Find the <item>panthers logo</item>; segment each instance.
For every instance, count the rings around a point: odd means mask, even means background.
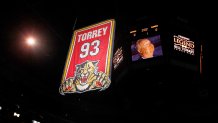
[[[61,94],[68,93],[80,93],[93,90],[104,90],[109,87],[109,86],[111,82],[107,74],[103,73],[102,71],[98,72],[98,66],[97,68],[98,61],[87,61],[81,64],[77,65],[76,66],[75,76],[66,80],[66,81],[61,84],[60,88],[60,92]]]

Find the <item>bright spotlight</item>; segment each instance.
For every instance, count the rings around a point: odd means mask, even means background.
[[[34,46],[36,43],[36,41],[33,37],[29,37],[29,39],[28,37],[26,41],[27,45],[32,46]]]
[[[20,114],[15,112],[14,111],[14,116],[19,117],[20,117]]]
[[[32,119],[32,123],[41,123],[39,121],[33,120]]]
[[[0,105],[0,110],[2,110],[2,107]]]

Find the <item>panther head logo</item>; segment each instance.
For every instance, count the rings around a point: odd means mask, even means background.
[[[60,89],[60,93],[80,93],[92,90],[99,90],[97,89],[103,90],[109,87],[109,86],[111,82],[109,77],[108,76],[108,75],[101,71],[98,71],[98,66],[97,68],[98,61],[86,61],[80,64],[76,65],[75,76],[72,78],[70,78],[65,81],[61,85]]]
[[[97,75],[97,68],[98,70],[97,66],[98,62],[92,62],[88,61],[81,64],[77,65],[76,66],[76,78],[78,79],[79,83],[76,84],[81,84],[79,85],[83,86],[90,83],[87,82],[91,82],[89,80],[92,74],[93,75]]]

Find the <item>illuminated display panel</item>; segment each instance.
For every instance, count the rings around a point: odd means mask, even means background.
[[[142,60],[155,57],[160,56],[162,56],[163,55],[161,43],[160,35],[154,35],[156,36],[147,37],[138,39],[138,40],[132,42],[131,48],[132,56],[132,61],[135,61]]]
[[[174,35],[174,50],[176,50],[190,55],[194,55],[194,50],[195,46],[193,41],[192,41],[188,38],[180,35],[176,36],[178,35]]]
[[[140,61],[156,57],[161,56],[163,56],[163,52],[162,48],[160,31],[159,30],[159,26],[156,22],[152,23],[148,22],[146,25],[146,21],[140,21],[138,25],[135,26],[135,29],[130,31],[131,39],[131,58],[133,62],[138,61]]]
[[[168,44],[167,43],[168,48],[167,49],[169,53],[169,57],[172,65],[173,65],[186,69],[190,70],[197,71],[199,70],[200,48],[200,44],[201,40],[200,40],[198,32],[196,31],[194,27],[190,26],[189,21],[182,21],[182,20],[178,18],[174,18],[170,20],[165,28],[166,29],[168,33],[167,32],[168,35],[166,39]]]
[[[121,47],[117,49],[114,55],[113,60],[113,64],[115,70],[123,60],[123,51],[122,47]]]

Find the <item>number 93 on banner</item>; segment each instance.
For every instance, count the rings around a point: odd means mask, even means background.
[[[74,33],[68,54],[67,60],[66,61],[64,70],[61,83],[59,90],[61,94],[70,93],[81,93],[93,90],[105,90],[110,86],[111,82],[111,66],[113,46],[113,42],[115,29],[115,20],[107,20],[102,22],[85,27],[74,31]]]

